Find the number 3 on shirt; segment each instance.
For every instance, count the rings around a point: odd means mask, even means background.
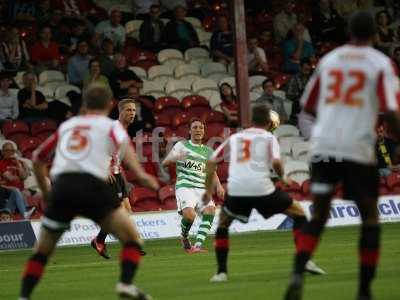
[[[240,148],[239,149],[238,161],[239,163],[243,163],[249,160],[251,155],[250,151],[251,141],[251,140],[240,138],[242,139],[239,139]]]
[[[346,73],[338,69],[334,69],[329,72],[329,76],[332,82],[328,87],[330,93],[327,99],[326,103],[331,104],[335,104],[340,102],[347,106],[354,107],[362,107],[362,100],[355,95],[364,88],[366,80],[366,76],[363,71],[355,70],[351,70]],[[347,90],[343,90],[343,85],[346,80],[351,80],[352,84],[349,86]]]

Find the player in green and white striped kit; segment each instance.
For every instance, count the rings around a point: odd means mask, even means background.
[[[211,228],[215,213],[215,204],[211,200],[205,207],[202,203],[202,197],[205,191],[206,163],[213,152],[213,150],[202,143],[205,133],[205,127],[203,122],[198,119],[193,119],[190,123],[190,140],[177,142],[165,159],[162,164],[165,167],[171,164],[176,164],[177,179],[175,187],[178,211],[182,216],[181,225],[181,240],[184,250],[188,252],[202,252],[202,246]],[[202,220],[197,233],[195,245],[192,246],[188,236],[191,227],[196,217],[196,213],[201,214]],[[224,190],[215,172],[214,179],[217,195],[222,198],[224,197]]]

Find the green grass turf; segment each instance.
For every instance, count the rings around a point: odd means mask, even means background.
[[[148,254],[143,261],[136,280],[137,285],[149,292],[156,299],[164,300],[245,299],[282,299],[292,263],[293,246],[290,232],[260,232],[244,235],[233,235],[231,241],[231,252],[229,262],[230,282],[221,284],[209,284],[208,280],[215,270],[215,260],[210,239],[207,243],[210,253],[188,255],[181,250],[177,240],[160,240],[146,242],[146,249]],[[59,248],[49,264],[43,280],[34,293],[33,300],[108,299],[116,299],[114,288],[119,272],[118,255],[119,247],[116,243],[108,247],[113,257],[107,261],[100,257],[89,247]],[[343,227],[327,230],[316,256],[315,261],[328,272],[328,276],[307,276],[304,300],[355,300],[357,280],[357,265],[356,246],[358,238],[358,227]],[[378,276],[374,286],[375,300],[400,300],[400,243],[399,238],[400,224],[383,225],[383,248]],[[29,251],[17,251],[13,252],[0,252],[0,300],[17,299],[19,280],[23,264],[30,253]]]

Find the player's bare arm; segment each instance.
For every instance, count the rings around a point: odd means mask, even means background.
[[[206,175],[205,188],[205,192],[203,196],[203,203],[206,204],[211,200],[214,187],[215,179],[215,175],[217,164],[215,161],[209,160],[206,165]]]
[[[223,199],[225,194],[225,191],[222,185],[216,172],[214,172],[214,181],[215,191],[217,195],[219,198]]]

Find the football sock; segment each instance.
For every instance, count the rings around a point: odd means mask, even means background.
[[[181,223],[181,234],[183,237],[187,237],[189,233],[191,227],[193,223],[193,222],[184,218],[182,218]]]
[[[120,282],[127,284],[131,284],[142,256],[141,255],[141,247],[138,243],[134,242],[125,243],[121,252],[120,261],[121,259],[121,275]]]
[[[320,237],[324,228],[324,222],[315,220],[312,220],[308,223],[306,223],[298,234],[297,239],[296,250],[295,265],[295,269],[294,274],[303,274],[305,266],[308,261],[314,252],[319,242]]]
[[[201,247],[201,246],[205,240],[211,228],[214,217],[214,215],[208,214],[204,214],[202,217],[202,221],[199,227],[198,232],[196,237],[196,241],[195,246],[197,247]]]
[[[379,259],[380,237],[380,226],[378,225],[366,226],[368,225],[363,225],[361,229],[361,233],[359,245],[360,268],[359,279],[359,295],[369,297],[371,296],[371,282],[375,276],[377,265]]]
[[[227,273],[227,261],[229,249],[229,229],[227,228],[223,228],[219,227],[216,232],[215,239],[215,249],[218,266],[217,274],[218,273]]]
[[[292,230],[294,241],[296,248],[297,249],[299,234],[300,236],[301,229],[307,221],[306,217],[302,216],[303,217],[297,217],[293,218],[293,230]]]
[[[30,296],[34,288],[40,280],[43,274],[45,266],[47,263],[47,256],[39,253],[36,253],[30,257],[25,266],[25,269],[22,278],[22,285],[20,295],[21,298],[25,298],[29,299]]]
[[[104,231],[101,229],[98,234],[96,238],[96,241],[99,243],[105,243],[105,240],[108,234],[108,233]]]

